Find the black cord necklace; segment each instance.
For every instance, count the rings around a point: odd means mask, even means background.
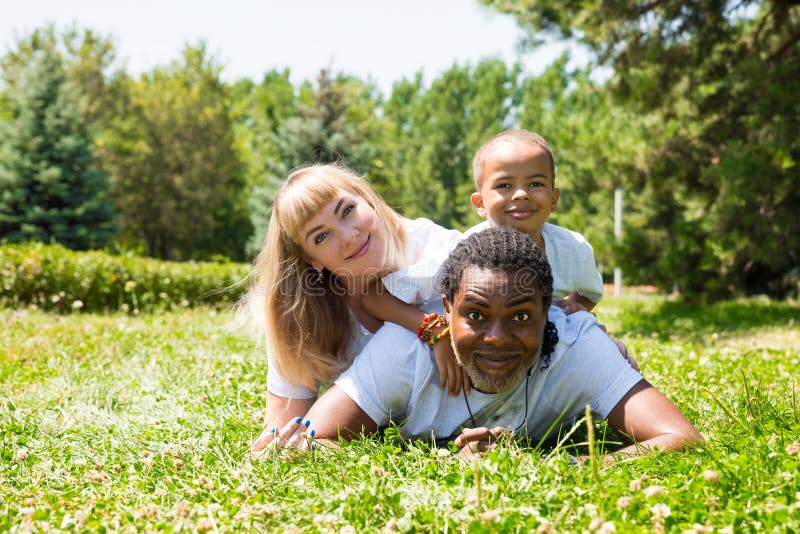
[[[528,409],[528,401],[529,403],[528,390],[529,380],[531,373],[533,367],[528,369],[526,374],[525,389],[525,413],[521,423],[514,429],[512,433],[515,434],[525,425],[527,421]],[[462,388],[463,397],[474,429],[478,427],[470,407],[466,393],[466,391]]]

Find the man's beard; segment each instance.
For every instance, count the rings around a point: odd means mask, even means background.
[[[541,352],[541,345],[535,357],[526,362],[521,362],[516,369],[509,373],[496,375],[487,375],[480,370],[474,362],[474,355],[466,362],[457,351],[451,335],[451,344],[456,357],[457,362],[462,366],[471,380],[474,387],[478,390],[485,393],[499,393],[507,391],[516,386],[521,380],[533,363],[538,359]]]

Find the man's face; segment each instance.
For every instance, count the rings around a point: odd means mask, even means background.
[[[502,270],[469,266],[463,274],[460,290],[454,297],[449,319],[451,326],[451,341],[458,362],[463,366],[476,388],[484,392],[495,393],[509,390],[517,384],[539,356],[546,319],[542,296],[535,282],[523,271],[508,273]]]

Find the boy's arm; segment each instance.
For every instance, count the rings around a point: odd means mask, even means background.
[[[558,306],[562,308],[567,315],[580,311],[586,311],[591,312],[597,303],[582,295],[578,291],[574,291],[558,303]]]

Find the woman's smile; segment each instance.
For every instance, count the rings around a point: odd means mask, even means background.
[[[369,251],[371,244],[371,235],[367,233],[367,237],[363,244],[351,255],[346,258],[348,260],[357,259],[365,255]]]

